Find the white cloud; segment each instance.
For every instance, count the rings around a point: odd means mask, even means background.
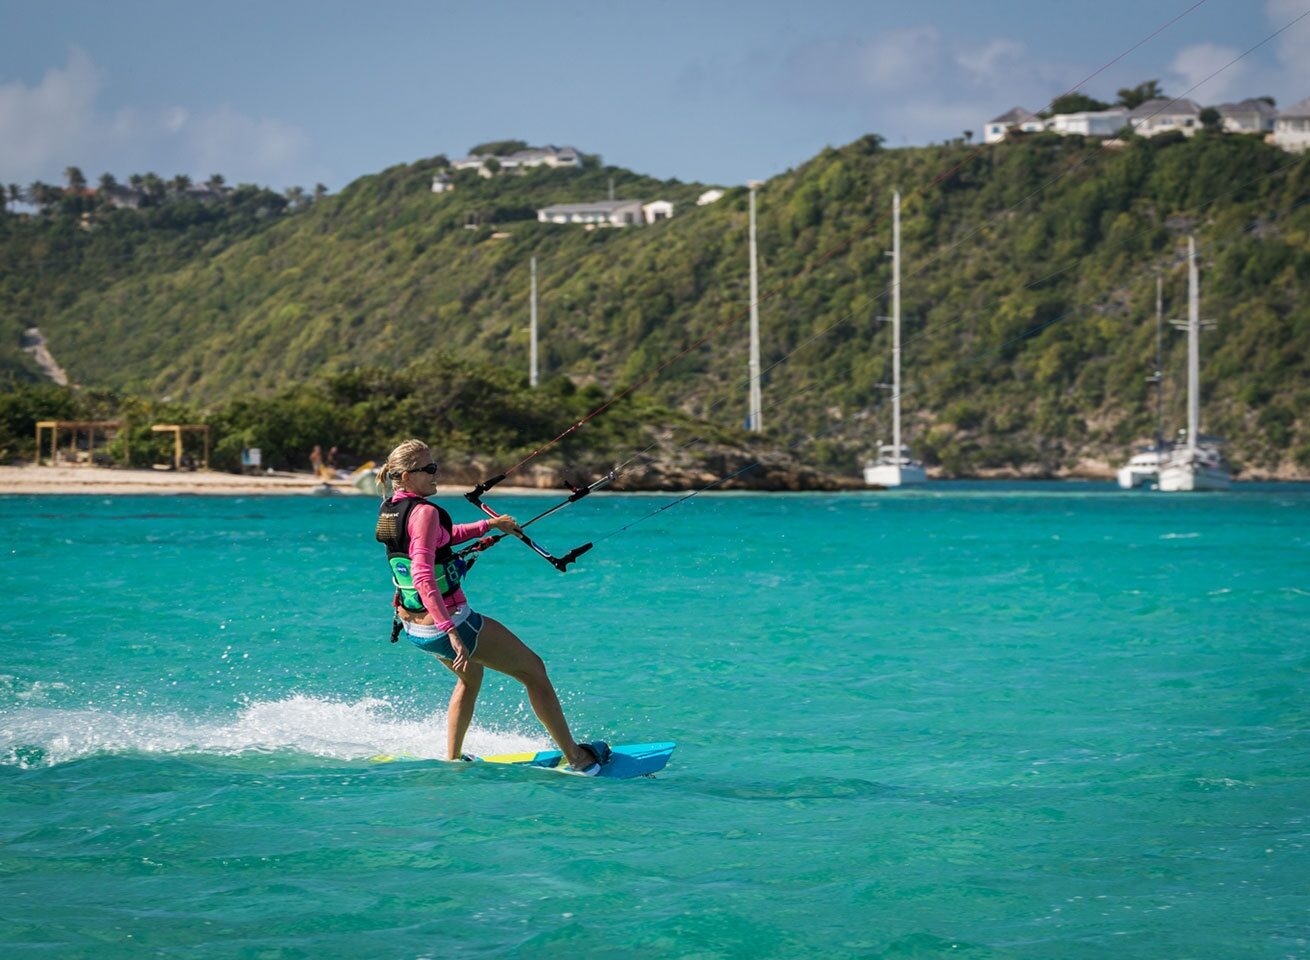
[[[1234,91],[1241,90],[1240,82],[1246,73],[1245,61],[1233,62],[1241,52],[1235,48],[1211,43],[1203,43],[1185,48],[1176,55],[1170,67],[1176,83],[1165,88],[1171,96],[1185,96],[1203,103],[1219,102],[1232,96]]]
[[[121,177],[153,170],[168,177],[180,171],[201,179],[220,172],[231,182],[253,182],[282,186],[330,179],[330,173],[312,158],[312,141],[300,127],[274,118],[249,116],[226,104],[205,111],[174,104],[161,107],[126,106],[110,113],[97,105],[107,80],[84,51],[72,49],[66,67],[51,69],[35,87],[15,81],[0,86],[0,181],[26,183],[36,179],[59,182],[66,166],[79,166],[90,179],[106,169]]]
[[[76,152],[86,131],[94,122],[94,105],[102,85],[101,76],[87,55],[76,47],[70,53],[67,67],[48,70],[38,85],[31,88],[15,80],[0,87],[0,176],[7,182],[27,182],[28,178],[40,175],[53,179],[65,166],[77,164]]]
[[[1284,31],[1275,41],[1275,53],[1279,67],[1278,87],[1289,104],[1310,95],[1310,17],[1304,17]],[[1266,15],[1273,28],[1282,28],[1307,12],[1306,0],[1267,0]]]
[[[1041,61],[1027,55],[1025,46],[1014,38],[998,37],[965,42],[947,40],[936,27],[926,26],[894,31],[865,40],[819,41],[796,45],[785,58],[779,87],[791,99],[858,108],[868,126],[897,143],[956,137],[966,128],[977,133],[988,119],[1017,104],[1039,110],[1053,97],[1065,91],[1075,79],[1072,66]]]

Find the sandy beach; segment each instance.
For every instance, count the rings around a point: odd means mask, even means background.
[[[277,472],[272,474],[244,475],[214,471],[164,471],[97,467],[49,466],[0,466],[0,495],[37,494],[263,495],[358,496],[365,495],[347,480],[324,481],[308,473]],[[552,494],[558,491],[506,486],[500,489],[518,494]],[[467,488],[457,485],[440,486],[438,493],[463,494]]]

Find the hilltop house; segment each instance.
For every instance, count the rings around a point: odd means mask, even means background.
[[[1185,136],[1192,136],[1201,125],[1200,120],[1201,107],[1194,101],[1186,99],[1153,98],[1142,103],[1128,114],[1128,120],[1137,134],[1148,137],[1175,130],[1183,132]]]
[[[473,155],[451,163],[453,170],[476,169],[480,176],[487,178],[494,176],[497,170],[488,165],[488,161],[495,160],[499,172],[523,173],[528,169],[544,165],[552,168],[581,166],[581,154],[574,148],[569,146],[559,147],[548,145],[543,147],[522,150],[506,155]]]
[[[431,189],[433,193],[441,194],[453,190],[454,186],[449,177],[444,173],[439,173],[433,176]]]
[[[995,143],[1003,140],[1012,129],[1029,133],[1042,131],[1045,127],[1045,123],[1039,116],[1017,106],[988,122],[984,127],[984,143]]]
[[[1238,103],[1219,104],[1216,108],[1221,118],[1223,130],[1227,132],[1268,134],[1274,130],[1277,113],[1276,109],[1267,101],[1262,99],[1247,99]]]
[[[671,202],[664,200],[656,200],[642,206],[645,222],[649,224],[662,219],[668,219],[673,216],[674,206]]]
[[[638,200],[611,200],[590,203],[560,204],[538,210],[538,221],[544,223],[616,226],[640,225],[646,222],[642,203]]]
[[[1062,135],[1077,134],[1100,137],[1113,137],[1128,124],[1128,111],[1122,106],[1099,111],[1086,111],[1064,114],[1056,114],[1047,122],[1047,129]]]
[[[1302,152],[1310,148],[1310,98],[1307,98],[1278,113],[1273,134],[1273,141],[1277,146],[1292,152]]]

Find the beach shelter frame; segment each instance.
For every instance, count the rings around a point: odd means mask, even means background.
[[[79,433],[84,430],[88,432],[88,453],[94,452],[97,429],[106,432],[112,430],[117,433],[125,430],[126,422],[114,420],[94,421],[59,420],[40,420],[35,423],[36,455],[36,465],[43,465],[44,461],[42,456],[43,434],[46,430],[50,430],[50,465],[55,465],[58,460],[58,436],[61,431],[69,431],[69,442],[68,449],[70,462],[75,462],[76,445]]]
[[[174,469],[182,469],[183,447],[183,433],[201,433],[203,440],[203,455],[200,465],[202,469],[208,469],[208,463],[210,440],[210,426],[202,424],[156,424],[151,427],[152,432],[172,432],[174,436]]]

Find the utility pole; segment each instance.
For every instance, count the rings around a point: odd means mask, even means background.
[[[761,181],[748,181],[749,191],[749,246],[750,268],[750,309],[749,410],[748,429],[753,432],[761,432],[763,428],[762,422],[761,377],[759,320],[759,302],[756,227],[756,188],[762,185]]]
[[[538,310],[537,287],[537,259],[534,255],[530,260],[531,280],[530,311],[530,386],[534,388],[538,386],[539,379],[538,362]]]

